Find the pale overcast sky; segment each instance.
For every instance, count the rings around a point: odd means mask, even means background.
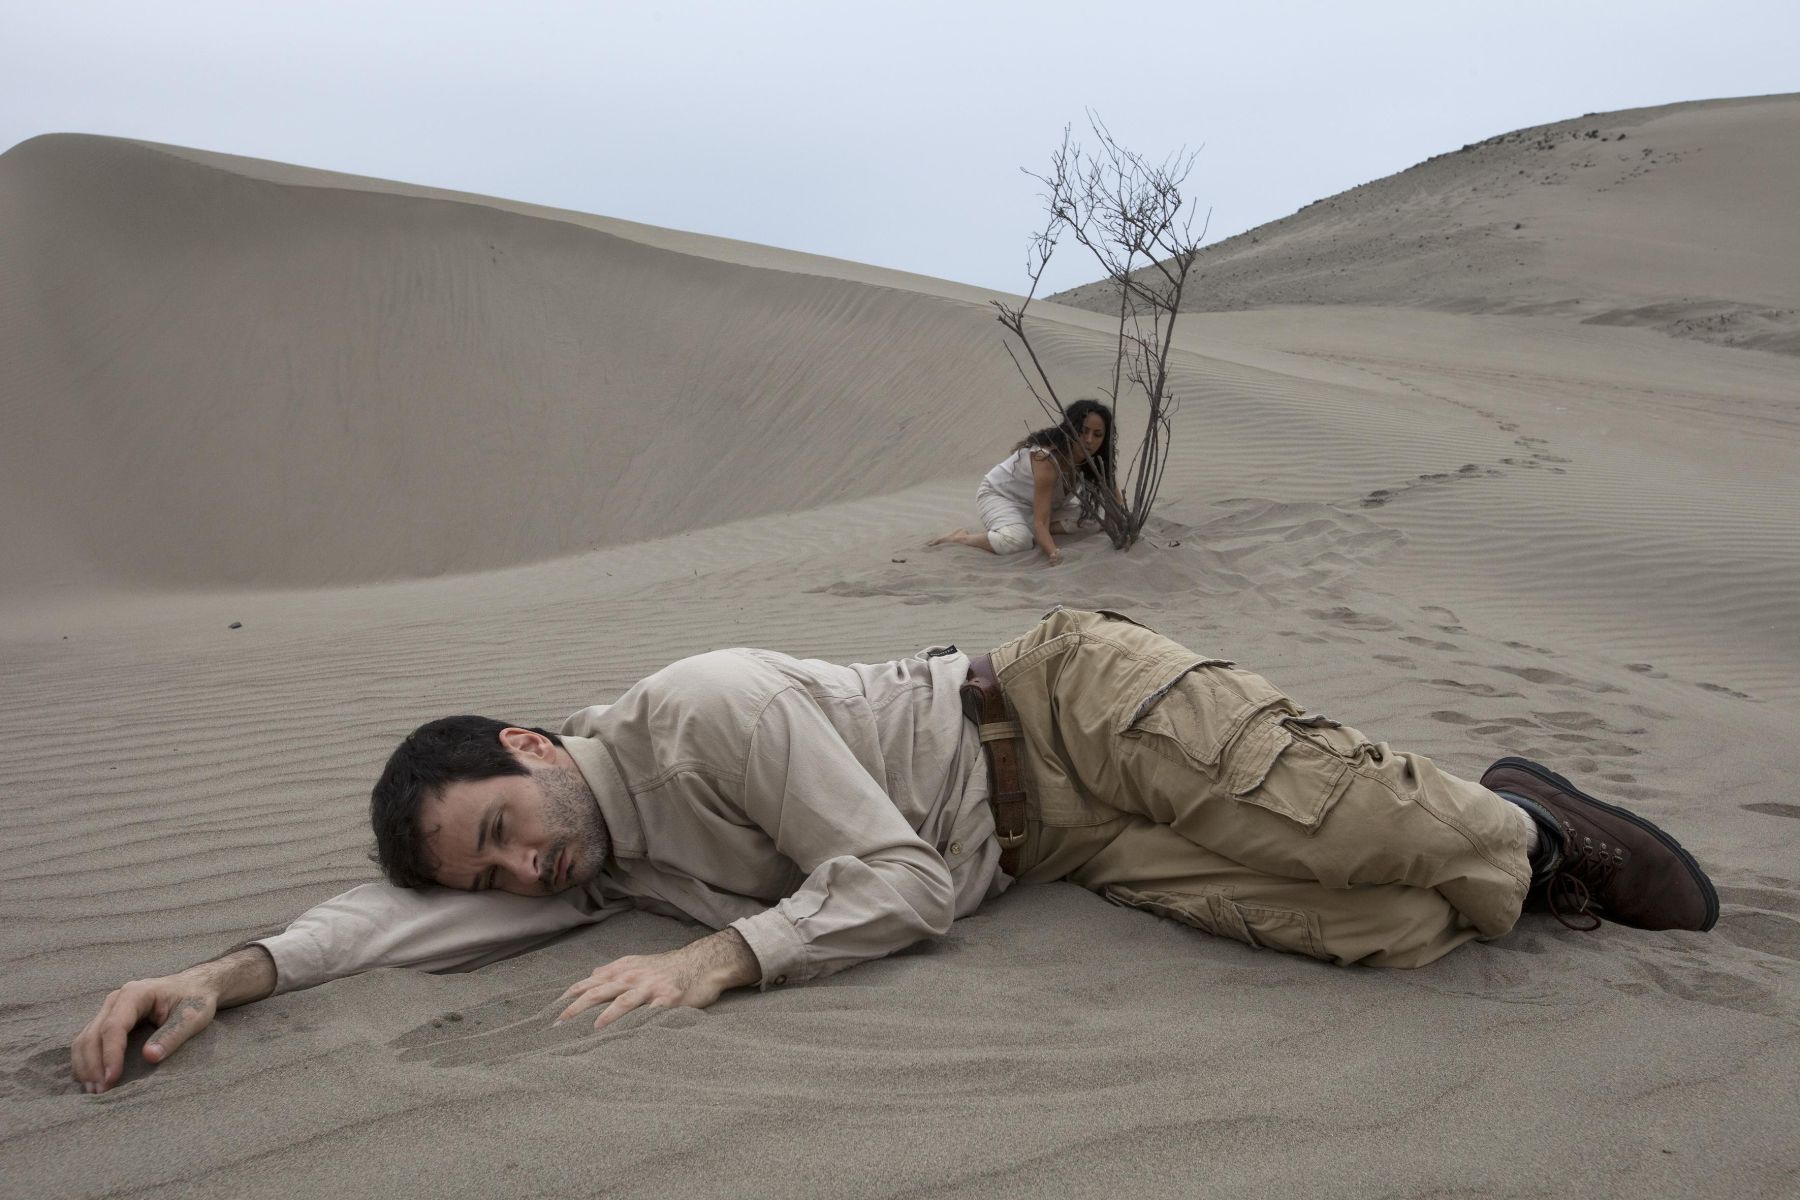
[[[1309,202],[1496,133],[1591,112],[1683,100],[1800,90],[1800,2],[1741,0],[1726,7],[1660,0],[1206,3],[685,2],[154,1],[0,0],[0,148],[52,130],[128,136],[501,196],[869,262],[1009,290],[1022,288],[1025,237],[1040,218],[1032,182],[1018,168],[1042,168],[1064,125],[1095,107],[1126,144],[1158,157],[1181,146],[1204,147],[1191,182],[1194,197],[1213,208],[1213,239],[1280,217]],[[1067,251],[1049,282],[1056,288],[1088,280],[1096,271]]]

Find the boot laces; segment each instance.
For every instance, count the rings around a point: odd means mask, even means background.
[[[1563,822],[1566,839],[1563,861],[1552,874],[1545,891],[1548,909],[1565,927],[1580,931],[1591,931],[1600,927],[1601,919],[1595,911],[1597,897],[1606,895],[1613,878],[1626,861],[1623,849],[1578,833],[1570,824]]]

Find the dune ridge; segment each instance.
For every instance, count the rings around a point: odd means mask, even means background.
[[[1299,304],[1406,305],[1449,311],[1556,315],[1601,325],[1647,327],[1672,336],[1800,355],[1800,233],[1781,214],[1800,187],[1800,94],[1691,102],[1595,114],[1500,134],[1308,205],[1299,212],[1205,247],[1183,305],[1197,312]],[[1100,282],[1055,294],[1054,301],[1104,312],[1116,309],[1116,293]]]
[[[483,203],[315,179],[299,168],[244,174],[223,156],[195,157],[119,140],[65,135],[35,139],[0,156],[0,268],[13,283],[0,327],[9,419],[32,428],[0,458],[15,512],[30,506],[38,520],[3,526],[4,590],[46,587],[46,576],[113,579],[128,585],[316,585],[488,569],[911,484],[923,476],[975,469],[955,433],[970,425],[993,436],[1018,419],[979,400],[1014,385],[990,315],[970,296],[956,299],[787,269],[778,253],[750,266]]]

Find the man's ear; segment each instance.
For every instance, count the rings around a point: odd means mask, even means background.
[[[505,748],[520,757],[530,761],[550,762],[554,760],[555,743],[543,735],[532,730],[515,727],[507,727],[499,732],[500,741]]]

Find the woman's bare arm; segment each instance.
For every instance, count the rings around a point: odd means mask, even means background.
[[[1051,524],[1052,501],[1059,478],[1059,470],[1051,454],[1034,452],[1031,455],[1033,474],[1033,510],[1034,534],[1037,544],[1052,564],[1060,563],[1062,557],[1052,535]]]

